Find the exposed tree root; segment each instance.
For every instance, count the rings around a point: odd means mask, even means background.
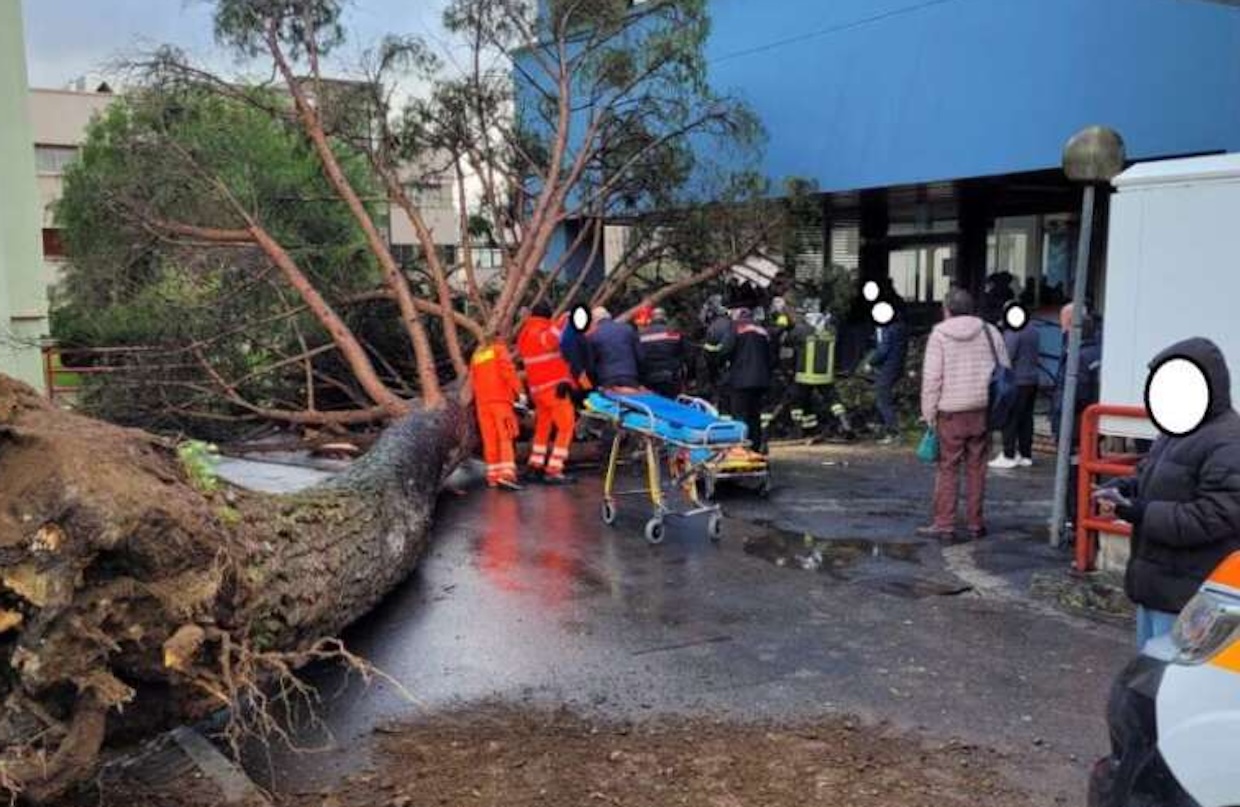
[[[277,717],[293,701],[313,702],[314,695],[295,675],[297,668],[319,659],[339,659],[368,676],[374,671],[330,637],[366,612],[412,570],[422,553],[439,484],[463,454],[469,420],[457,406],[418,412],[389,428],[368,455],[332,483],[292,496],[276,497],[226,489],[206,494],[191,486],[170,445],[154,437],[53,409],[29,388],[0,376],[0,729],[0,785],[32,801],[47,800],[91,776],[101,748],[233,706],[228,738],[236,747],[244,733],[291,741]]]

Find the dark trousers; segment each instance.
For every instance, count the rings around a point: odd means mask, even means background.
[[[762,426],[762,406],[766,391],[766,388],[745,388],[731,390],[731,413],[733,417],[745,423],[750,441],[754,449],[758,451],[765,451],[765,441]]]
[[[884,427],[889,433],[898,431],[899,423],[894,404],[894,388],[898,378],[894,376],[879,375],[876,380],[876,407],[883,422]]]
[[[1034,426],[1034,414],[1037,391],[1037,385],[1020,385],[1018,389],[1011,417],[1003,431],[1003,454],[1009,458],[1014,458],[1018,450],[1022,457],[1031,458]]]
[[[800,426],[807,433],[817,433],[821,427],[823,418],[830,418],[837,426],[840,432],[846,434],[851,432],[851,426],[840,400],[834,384],[814,384],[794,383],[791,393],[791,409],[793,423]]]
[[[986,410],[956,413],[940,413],[937,418],[936,429],[940,444],[933,501],[935,530],[950,531],[955,528],[960,470],[964,471],[966,504],[965,517],[967,528],[975,530],[984,528],[983,506],[985,491],[987,454],[989,435]]]

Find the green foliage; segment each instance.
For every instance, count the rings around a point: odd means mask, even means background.
[[[253,56],[265,51],[266,45],[265,39],[268,23],[274,21],[279,39],[292,46],[289,54],[296,59],[306,53],[303,44],[313,38],[318,54],[327,54],[344,41],[344,30],[340,23],[342,0],[216,0],[215,35],[218,42],[231,47],[246,55]]]
[[[237,206],[259,221],[285,248],[329,302],[378,286],[380,273],[356,223],[323,178],[321,166],[301,133],[267,111],[282,102],[278,96],[255,88],[244,98],[225,97],[198,87],[171,83],[141,90],[115,102],[90,126],[80,159],[66,172],[64,194],[56,210],[69,259],[56,292],[52,334],[67,348],[131,346],[156,349],[150,353],[116,354],[126,373],[123,385],[115,375],[90,377],[80,399],[91,412],[124,423],[174,431],[203,427],[184,413],[236,416],[231,403],[202,391],[211,386],[198,358],[206,360],[228,379],[243,379],[239,392],[261,404],[302,406],[304,369],[296,364],[265,373],[262,368],[290,356],[326,343],[329,338],[309,313],[287,314],[301,302],[260,250],[171,239],[160,224],[171,221],[227,229],[245,227]],[[375,185],[362,158],[340,147],[344,168],[361,195],[375,197]],[[335,357],[323,354],[316,366],[330,367]]]
[[[218,449],[215,445],[198,440],[187,440],[177,446],[177,455],[189,478],[190,483],[201,492],[210,493],[218,489],[219,481],[217,470],[219,460]]]

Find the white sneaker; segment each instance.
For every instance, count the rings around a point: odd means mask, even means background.
[[[1017,461],[1020,467],[1032,467],[1034,464],[1034,460],[1031,458],[1018,455],[1017,457]]]
[[[989,462],[989,468],[999,470],[1007,470],[1014,469],[1019,466],[1019,460],[1016,458],[1009,458],[1003,455],[999,455]]]

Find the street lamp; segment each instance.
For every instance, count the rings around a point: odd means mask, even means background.
[[[1085,296],[1093,229],[1096,187],[1108,183],[1124,169],[1125,150],[1122,138],[1114,130],[1101,126],[1091,126],[1075,134],[1066,144],[1063,155],[1063,170],[1070,180],[1084,185],[1080,232],[1072,298],[1073,310],[1066,361],[1059,433],[1052,517],[1050,525],[1050,544],[1056,548],[1060,545],[1067,501],[1076,394],[1078,383],[1083,321],[1088,317]]]

